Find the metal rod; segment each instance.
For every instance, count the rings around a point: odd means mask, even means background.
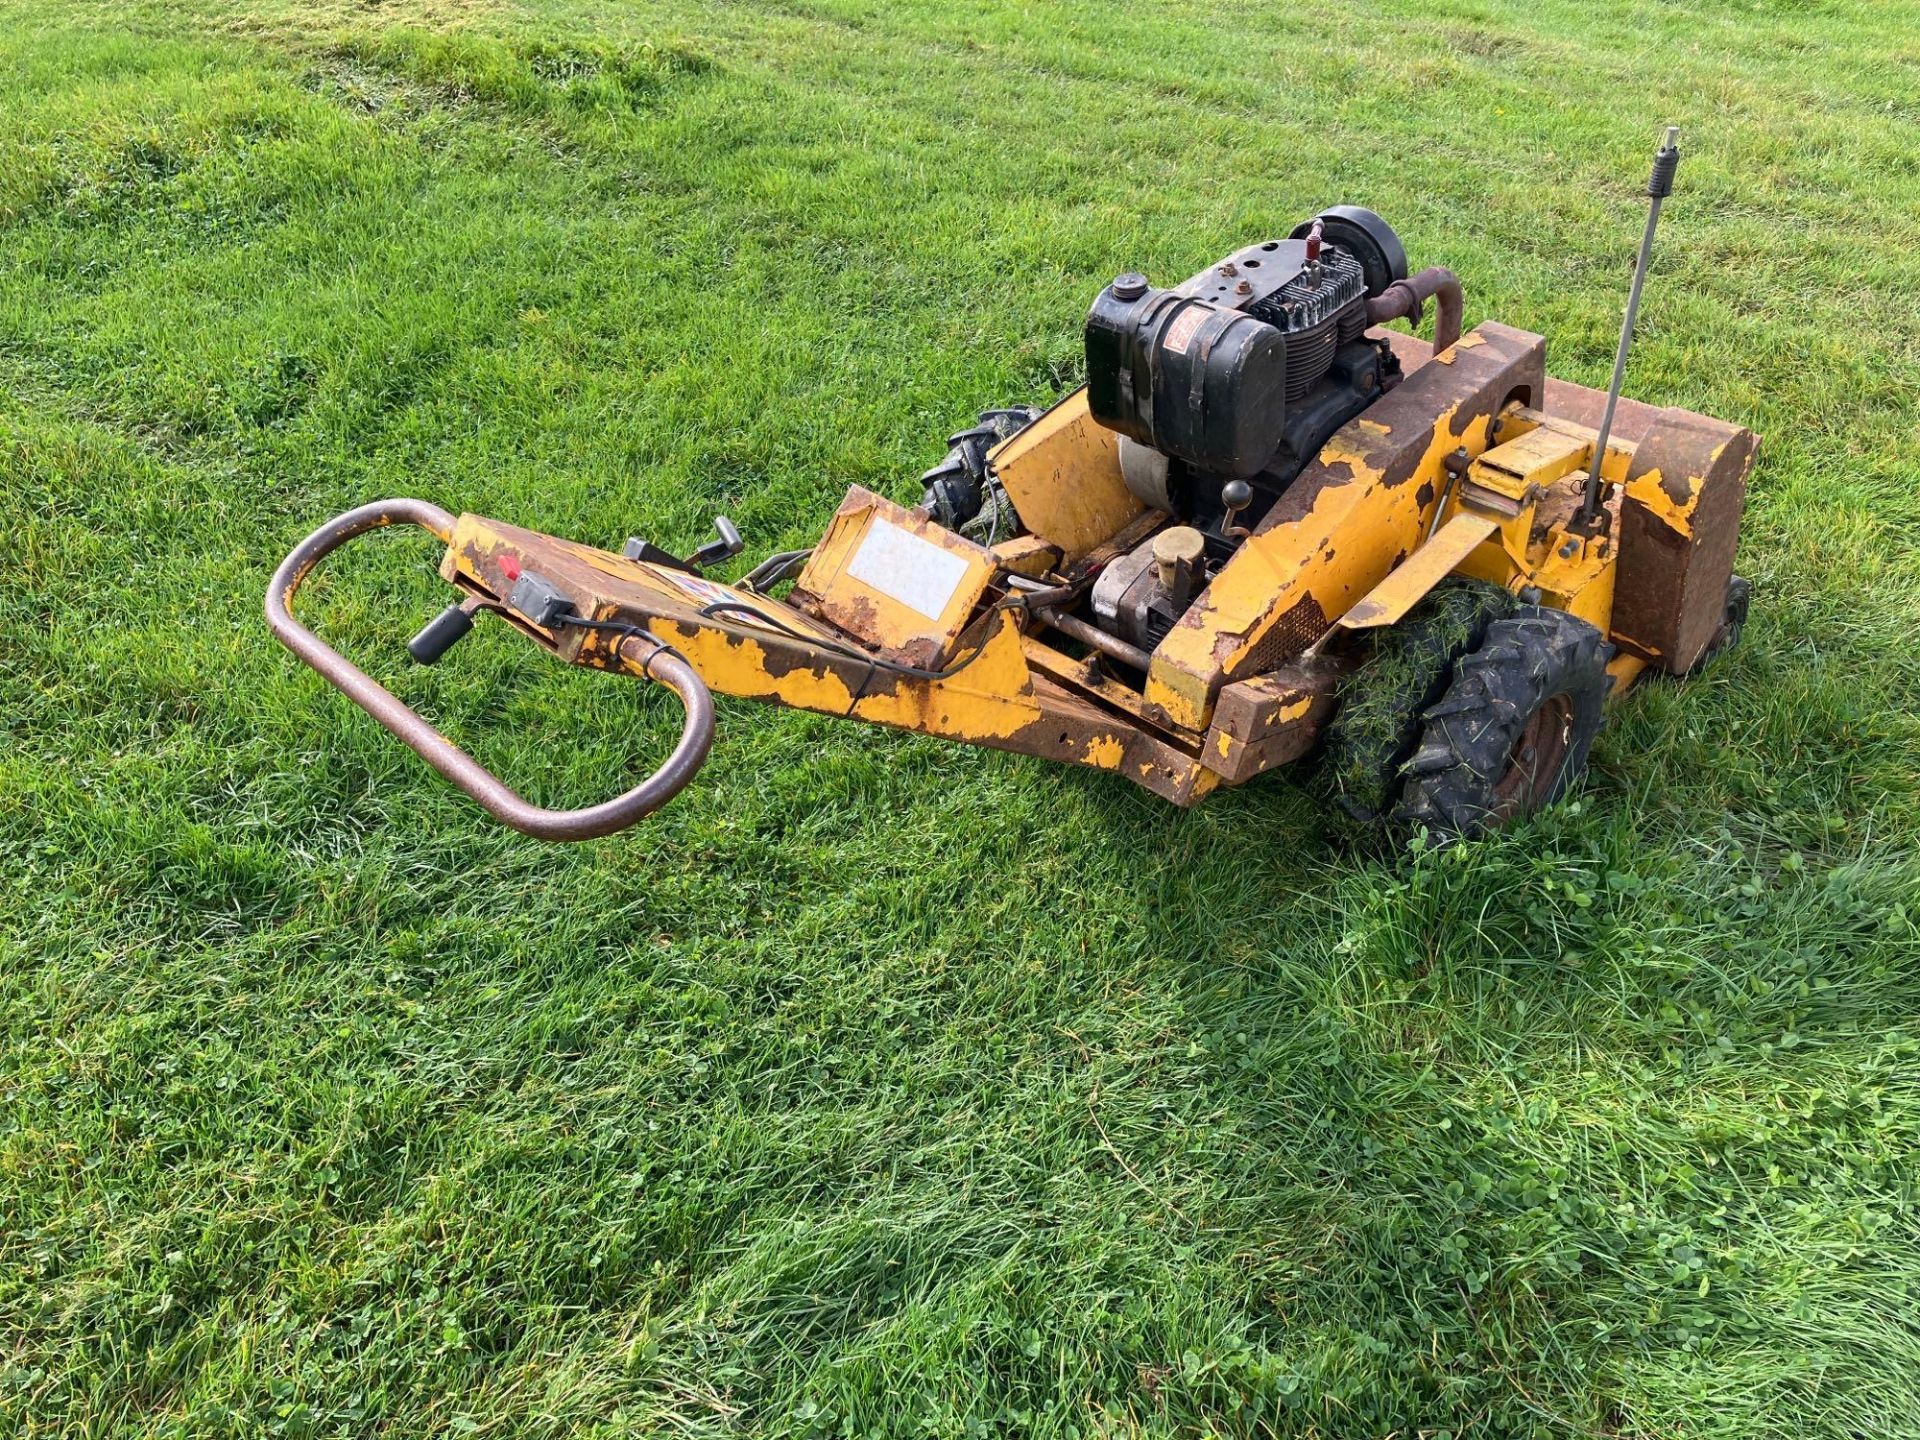
[[[1582,516],[1590,522],[1598,513],[1606,451],[1623,380],[1663,200],[1670,192],[1679,157],[1677,146],[1678,126],[1668,126],[1648,183],[1650,205],[1631,284],[1605,405],[1600,421],[1582,505]]]
[[[1150,668],[1151,658],[1147,652],[1076,617],[1047,609],[1040,609],[1033,612],[1036,619],[1106,655],[1144,673]]]

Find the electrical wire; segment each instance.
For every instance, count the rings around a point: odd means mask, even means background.
[[[664,653],[694,668],[684,655],[673,646],[662,640],[645,627],[622,621],[590,619],[570,614],[555,616],[554,623],[563,627],[609,632],[632,638],[642,638],[652,643],[657,648],[648,654],[641,667],[651,680],[651,663],[659,654]]]
[[[943,669],[933,670],[901,664],[792,627],[750,605],[734,601],[716,601],[702,608],[699,613],[703,618],[716,618],[728,614],[744,614],[762,626],[801,642],[875,669],[909,678],[936,681],[948,679],[964,670],[980,657],[987,648],[988,640],[984,638],[960,661]],[[1015,608],[1025,608],[1024,601],[1009,597],[992,606],[989,613]]]

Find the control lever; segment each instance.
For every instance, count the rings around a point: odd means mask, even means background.
[[[1222,488],[1221,497],[1225,512],[1222,524],[1222,537],[1228,539],[1245,539],[1251,534],[1247,528],[1236,523],[1237,516],[1248,507],[1252,498],[1251,486],[1245,480],[1236,478],[1227,482]]]
[[[425,625],[406,645],[409,656],[418,664],[434,665],[460,640],[473,629],[473,615],[482,603],[476,598],[471,597],[449,606]]]
[[[742,553],[744,542],[732,521],[723,515],[715,518],[714,527],[717,539],[699,547],[681,562],[688,568],[697,572],[706,566],[715,564]]]

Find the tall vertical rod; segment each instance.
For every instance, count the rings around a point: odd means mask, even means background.
[[[1622,385],[1663,200],[1670,194],[1679,158],[1677,146],[1679,126],[1667,126],[1662,147],[1657,151],[1647,188],[1650,204],[1615,356],[1611,380],[1597,434],[1581,510],[1583,520],[1592,525],[1598,515],[1604,463],[1611,430]]]

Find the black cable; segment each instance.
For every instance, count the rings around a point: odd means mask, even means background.
[[[555,623],[561,626],[610,632],[633,638],[642,638],[651,642],[656,648],[648,654],[643,664],[643,672],[651,680],[651,663],[663,652],[692,667],[690,661],[679,651],[644,627],[621,621],[590,619],[570,614],[555,616]]]
[[[991,637],[984,639],[959,662],[940,670],[923,669],[888,660],[794,628],[751,606],[736,601],[717,601],[703,607],[699,613],[703,618],[716,618],[729,612],[748,615],[765,627],[808,645],[827,650],[849,660],[905,677],[934,681],[945,680],[963,671],[983,654]],[[991,612],[1011,608],[1024,608],[1024,602],[1010,597],[995,604]]]

